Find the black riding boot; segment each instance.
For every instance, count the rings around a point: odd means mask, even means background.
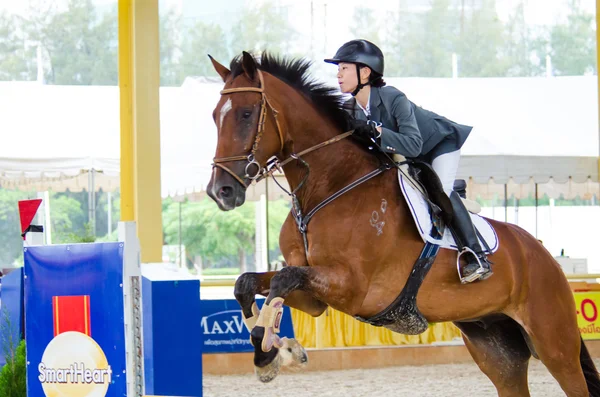
[[[460,280],[464,283],[472,282],[478,279],[484,280],[493,274],[490,267],[490,263],[487,258],[480,245],[469,213],[465,207],[458,193],[454,191],[449,195],[453,211],[452,224],[452,228],[455,234],[464,246],[463,250],[459,253],[457,261],[460,265],[460,258],[466,259],[467,264],[459,270],[462,275]]]

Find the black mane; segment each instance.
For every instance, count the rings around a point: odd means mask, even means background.
[[[301,92],[314,104],[318,111],[331,120],[340,130],[344,131],[348,129],[348,114],[343,108],[343,97],[336,88],[328,86],[321,82],[315,81],[310,75],[308,70],[313,63],[305,59],[294,59],[278,57],[266,52],[262,52],[260,59],[256,59],[258,68],[278,78]],[[231,61],[230,68],[233,78],[243,73],[242,59],[241,55],[236,57]]]

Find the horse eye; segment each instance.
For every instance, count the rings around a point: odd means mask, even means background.
[[[251,117],[252,113],[253,112],[248,111],[244,111],[242,115],[243,119],[249,119]]]
[[[292,352],[292,348],[288,348],[288,350],[287,348],[288,352],[292,353],[290,352]]]

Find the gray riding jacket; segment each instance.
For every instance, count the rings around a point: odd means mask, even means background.
[[[404,93],[390,86],[371,87],[369,106],[370,106],[370,120],[382,123],[381,146],[386,152],[403,155],[408,158],[418,158],[424,161],[431,162],[435,158],[443,154],[452,152],[461,148],[472,130],[471,126],[461,125],[435,113],[417,106],[409,100]],[[353,97],[345,103],[346,110],[356,119],[367,120],[367,117]]]

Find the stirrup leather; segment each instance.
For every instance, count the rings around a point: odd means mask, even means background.
[[[457,258],[457,269],[461,283],[464,284],[473,282],[480,278],[486,271],[479,257],[471,248],[467,247],[463,247],[463,249],[458,253]],[[479,268],[473,273],[469,276],[463,277],[460,263],[460,259],[463,254],[468,254],[472,255],[475,259]]]

